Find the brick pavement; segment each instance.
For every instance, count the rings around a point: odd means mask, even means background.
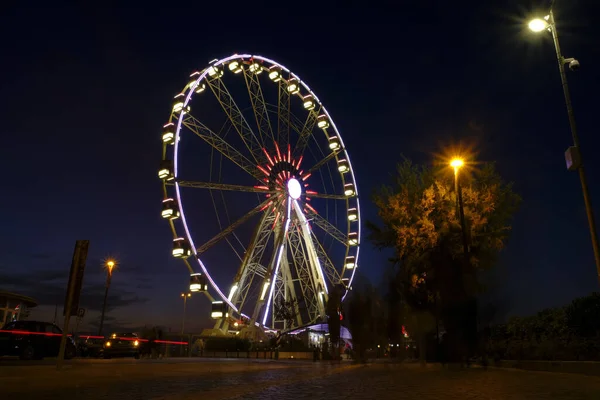
[[[273,386],[266,389],[231,398],[236,400],[251,399],[325,399],[329,400],[348,399],[358,400],[367,399],[384,400],[388,399],[451,400],[527,400],[531,399],[540,400],[556,399],[567,400],[600,399],[600,378],[571,374],[564,374],[501,369],[489,369],[449,370],[433,366],[423,368],[417,365],[379,365],[363,367],[327,377],[308,380],[292,384]]]
[[[495,369],[486,371],[479,369],[449,371],[433,366],[422,368],[417,365],[387,365],[377,364],[366,366],[311,364],[228,362],[194,362],[182,363],[165,361],[160,363],[96,364],[76,366],[71,370],[58,373],[47,367],[19,367],[18,373],[9,374],[0,366],[0,393],[7,398],[44,400],[65,399],[105,400],[110,399],[152,400],[233,399],[325,399],[329,400],[346,399],[417,399],[421,400],[436,399],[538,400],[557,399],[569,400],[582,399],[600,399],[600,378],[579,375]]]

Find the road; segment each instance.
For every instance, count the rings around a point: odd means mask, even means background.
[[[59,373],[50,365],[13,366],[0,361],[0,382],[3,398],[12,399],[30,398],[41,399],[80,399],[93,400],[121,398],[147,400],[238,399],[275,399],[279,400],[298,399],[416,399],[422,400],[457,399],[496,399],[540,400],[553,399],[571,400],[578,399],[600,399],[600,378],[579,375],[495,369],[448,370],[433,366],[375,364],[364,366],[357,366],[346,363],[339,365],[321,363],[230,360],[184,359],[149,360],[109,360],[77,361]]]

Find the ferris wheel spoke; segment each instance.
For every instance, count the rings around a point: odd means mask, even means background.
[[[327,254],[321,243],[313,233],[311,234],[314,246],[324,271],[329,281],[332,285],[336,285],[342,283],[342,278],[330,258]]]
[[[279,82],[278,91],[278,121],[277,142],[281,149],[287,149],[289,141],[290,119],[290,94],[287,83],[282,80]]]
[[[317,122],[318,112],[321,106],[317,106],[314,110],[309,111],[306,119],[301,130],[298,133],[298,139],[296,145],[294,149],[294,157],[298,158],[303,155],[306,148],[313,133],[313,130]]]
[[[263,146],[267,143],[270,144],[274,143],[275,141],[266,104],[260,83],[259,74],[253,72],[248,68],[244,68],[243,72],[248,92],[256,120],[257,125]]]
[[[230,234],[234,232],[237,228],[248,220],[252,217],[265,209],[269,204],[273,200],[267,199],[252,210],[241,217],[231,224],[205,243],[200,246],[197,250],[197,254],[199,255],[203,253],[220,241]]]
[[[332,224],[326,219],[322,217],[318,214],[310,211],[307,215],[307,218],[312,221],[315,225],[341,243],[347,246],[348,242],[348,238],[346,234],[345,234]]]
[[[234,191],[242,192],[259,193],[264,193],[269,194],[276,193],[275,191],[271,191],[268,187],[264,186],[256,186],[254,187],[242,185],[227,184],[214,182],[202,182],[198,181],[176,180],[176,183],[181,187],[185,187],[207,189],[211,190]]]
[[[325,199],[342,200],[346,200],[350,197],[349,196],[337,194],[330,194],[318,193],[310,191],[312,192],[306,194],[310,198],[321,198]]]
[[[188,113],[187,112],[181,124],[186,127],[217,151],[237,165],[250,175],[260,180],[264,175],[257,169],[255,165],[236,149],[228,143],[219,135],[212,131],[198,120]]]
[[[335,159],[339,152],[333,151],[330,153],[315,164],[308,170],[311,173],[315,172],[323,166],[327,164],[330,160]]]
[[[256,164],[262,164],[264,157],[262,150],[263,144],[256,136],[250,127],[236,103],[223,82],[221,78],[207,79],[208,85],[220,104],[222,108],[252,156]]]

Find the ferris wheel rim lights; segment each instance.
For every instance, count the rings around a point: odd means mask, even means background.
[[[313,102],[313,107],[316,103],[321,106],[318,127],[324,130],[331,128],[335,133],[333,141],[339,144],[333,145],[332,150],[340,149],[339,154],[345,158],[341,159],[343,167],[338,167],[339,173],[349,173],[353,181],[352,191],[356,199],[356,207],[348,210],[354,210],[352,216],[348,216],[349,222],[360,221],[360,206],[354,171],[351,165],[349,156],[335,123],[327,110],[316,95],[305,82],[285,66],[271,59],[257,55],[247,54],[235,54],[228,57],[213,61],[201,72],[196,72],[191,75],[198,77],[194,80],[190,81],[186,88],[187,93],[180,93],[177,97],[177,110],[173,109],[174,113],[184,114],[189,111],[189,102],[194,94],[204,91],[206,86],[203,81],[208,76],[215,78],[220,78],[227,65],[232,62],[236,62],[233,67],[229,68],[231,72],[238,74],[243,60],[253,60],[251,72],[258,74],[263,71],[258,62],[271,64],[266,69],[272,82],[277,82],[281,80],[283,71],[290,75],[288,82],[298,85],[289,91],[291,95],[301,94],[301,88],[307,93],[301,98],[305,107],[310,111],[315,107],[308,108],[304,98],[309,99]],[[179,206],[179,215],[192,254],[197,261],[201,269],[220,298],[236,312],[241,312],[231,301],[223,292],[219,286],[213,279],[206,266],[198,255],[183,209]],[[180,186],[177,181],[178,172],[179,160],[179,144],[183,118],[177,118],[175,138],[167,137],[174,147],[173,154],[172,180],[175,188],[176,201],[178,205],[182,205]],[[362,224],[358,222],[357,231],[348,234],[352,236],[351,245],[356,248],[355,257],[356,263],[358,259]],[[348,280],[342,300],[347,296],[353,282],[357,268],[352,268],[352,271]],[[184,104],[179,103],[181,94],[185,96]],[[290,199],[296,204],[296,198]]]

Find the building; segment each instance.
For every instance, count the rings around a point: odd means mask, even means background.
[[[0,290],[0,327],[4,326],[7,323],[12,321],[25,319],[29,314],[29,310],[37,305],[37,303],[33,298],[18,294]]]
[[[314,325],[298,329],[289,333],[293,335],[297,335],[308,347],[322,347],[326,340],[326,336],[328,336],[328,324],[316,324]],[[349,331],[346,327],[342,326],[340,328],[340,341],[347,347],[352,348],[352,337]]]

